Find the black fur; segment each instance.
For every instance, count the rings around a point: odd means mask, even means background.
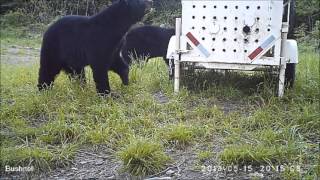
[[[112,70],[119,74],[124,84],[128,84],[128,65],[120,60],[115,61],[112,57],[112,53],[119,42],[129,28],[143,17],[149,1],[145,0],[120,0],[93,17],[78,16],[67,16],[62,18],[52,25],[49,28],[44,35],[41,51],[38,85],[39,91],[52,85],[57,74],[62,70],[73,76],[79,76],[84,79],[85,78],[84,69],[85,65],[90,65],[93,72],[93,77],[96,84],[97,93],[105,94],[110,92],[108,76],[108,70]]]
[[[121,59],[131,65],[132,59],[138,59],[142,57],[151,58],[158,57],[162,57],[168,65],[168,60],[166,59],[166,55],[169,41],[171,37],[175,34],[175,30],[152,26],[144,26],[140,27],[134,28],[127,33],[121,41],[120,44],[115,53],[115,59]]]

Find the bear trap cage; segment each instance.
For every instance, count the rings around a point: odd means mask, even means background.
[[[183,63],[192,63],[197,68],[228,70],[239,70],[250,71],[264,69],[268,67],[275,67],[278,71],[279,82],[278,87],[278,96],[283,96],[285,83],[285,71],[288,64],[294,64],[298,63],[298,50],[296,41],[287,39],[289,27],[289,21],[291,1],[285,2],[282,0],[182,0],[182,17],[176,19],[176,35],[171,38],[168,46],[167,57],[170,61],[170,69],[174,69],[174,91],[178,93],[180,84],[180,65]],[[283,18],[285,11],[287,17]]]

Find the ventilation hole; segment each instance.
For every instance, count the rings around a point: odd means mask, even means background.
[[[249,51],[245,50],[244,49],[244,53],[247,53]]]
[[[226,52],[226,49],[223,49],[223,52]]]
[[[249,43],[249,40],[248,39],[244,39],[244,43]]]
[[[217,40],[215,39],[217,38],[212,38],[213,41]]]
[[[259,31],[259,28],[256,28],[255,31],[257,33],[259,33],[260,29]]]
[[[257,9],[260,10],[262,8],[259,6],[257,6]]]
[[[216,20],[217,18],[218,17],[214,16],[213,19]]]
[[[205,40],[205,37],[202,37],[202,40]]]
[[[226,40],[226,38],[223,38],[223,42],[227,41]]]
[[[235,17],[235,20],[239,19],[237,18],[239,17]]]
[[[215,50],[213,47],[212,51],[214,52]]]
[[[227,31],[227,27],[224,27],[224,31]]]
[[[225,9],[229,8],[227,7],[229,6],[224,6]]]
[[[194,25],[192,28],[193,29],[195,29]]]
[[[258,22],[260,19],[260,17],[255,18],[257,19]]]
[[[205,28],[207,27],[202,27],[203,30],[207,29]]]
[[[193,9],[194,8],[197,6],[193,5]]]
[[[246,9],[249,9],[250,7],[251,6],[246,6]]]
[[[235,37],[234,41],[236,42],[237,40]]]
[[[235,6],[235,9],[238,9],[238,6]]]
[[[203,8],[206,8],[206,5],[204,5]]]
[[[227,18],[225,15],[224,19],[226,20]]]
[[[192,16],[192,19],[195,19],[195,16]]]
[[[258,43],[259,41],[260,40],[256,39],[255,42]]]
[[[235,50],[234,48],[233,52],[237,52],[236,48]]]
[[[243,32],[247,34],[249,34],[251,32],[251,28],[250,27],[246,25],[247,26],[243,27]]]
[[[239,28],[234,28],[235,31],[239,30],[237,29]]]
[[[217,8],[216,4],[215,6],[214,4],[214,8]]]
[[[203,19],[206,19],[206,16],[203,16]]]
[[[271,31],[269,27],[267,30],[269,33]]]

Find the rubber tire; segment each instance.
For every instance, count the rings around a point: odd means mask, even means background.
[[[286,87],[291,88],[293,88],[295,80],[296,72],[296,64],[294,63],[287,63],[286,69],[285,72],[285,83]]]

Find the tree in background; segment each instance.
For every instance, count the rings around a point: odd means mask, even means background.
[[[296,14],[297,12],[296,21],[297,24],[295,32],[296,36],[300,43],[305,44],[311,45],[317,49],[320,49],[320,32],[319,34],[320,26],[320,12],[319,5],[320,1],[318,0],[297,0],[296,3]]]
[[[320,17],[319,0],[297,0],[296,4],[297,10],[296,9],[297,15],[297,21],[299,25],[303,25],[304,23],[307,27],[307,31],[312,31],[316,23],[317,20],[318,22]]]
[[[12,10],[20,12],[26,16],[32,21],[36,23],[45,23],[47,24],[57,17],[67,15],[91,15],[96,13],[105,7],[111,5],[111,0],[1,0],[1,14],[6,13]]]
[[[24,0],[1,0],[0,5],[0,14],[3,14],[10,10],[12,10],[16,8],[20,5],[22,5],[23,1]]]
[[[168,27],[174,27],[175,23],[175,18],[181,16],[181,0],[153,0],[154,8],[156,10],[146,16],[144,20],[144,24],[164,25]]]

